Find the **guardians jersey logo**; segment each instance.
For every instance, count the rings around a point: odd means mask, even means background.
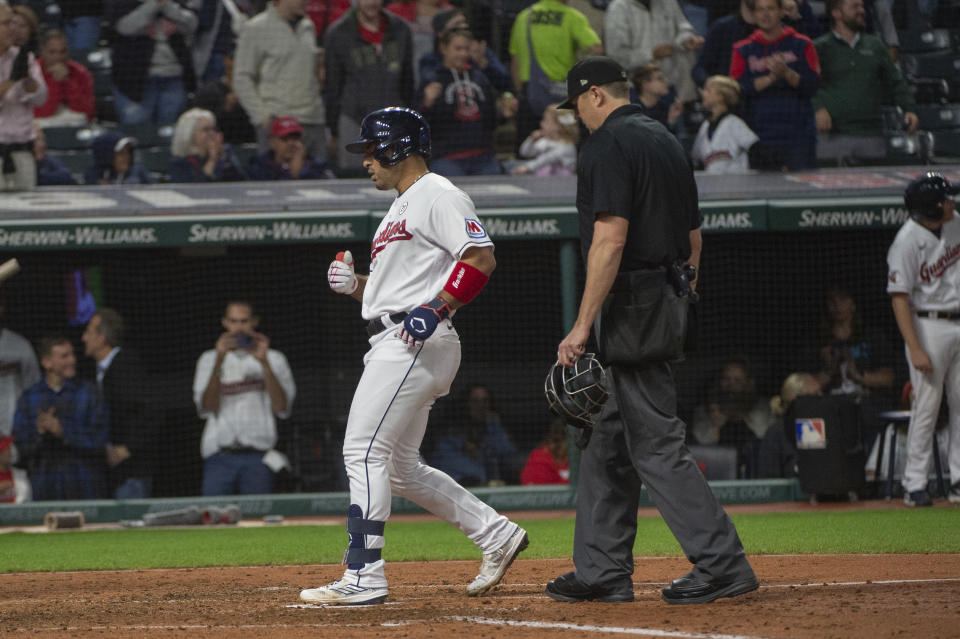
[[[769,71],[769,60],[770,56],[758,56],[750,55],[748,58],[748,65],[751,71],[755,73],[763,73]],[[787,65],[797,62],[798,58],[792,50],[777,51],[783,58]]]
[[[244,377],[244,379],[236,382],[226,383],[221,383],[221,393],[224,395],[236,395],[251,392],[259,392],[265,390],[265,381],[261,378]]]
[[[377,235],[372,242],[371,255],[371,259],[375,258],[378,253],[385,249],[388,244],[393,241],[410,240],[414,236],[406,230],[406,219],[401,221],[391,222],[386,225],[382,232]]]
[[[922,281],[929,282],[934,278],[940,278],[948,268],[957,262],[960,257],[960,244],[946,247],[944,253],[941,257],[931,264],[925,263],[921,265],[920,274]]]

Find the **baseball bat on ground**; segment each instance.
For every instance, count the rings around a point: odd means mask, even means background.
[[[3,282],[19,272],[20,268],[19,262],[16,258],[12,258],[0,264],[0,282]]]
[[[199,507],[195,506],[174,510],[152,513],[147,513],[143,515],[143,521],[146,526],[184,525],[198,525],[203,523],[203,514]]]

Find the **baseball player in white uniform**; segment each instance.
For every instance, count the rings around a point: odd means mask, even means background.
[[[476,214],[471,199],[447,179],[428,171],[426,163],[430,148],[429,127],[420,114],[409,109],[392,107],[371,113],[361,122],[361,139],[346,146],[347,151],[364,154],[363,165],[379,190],[396,190],[398,194],[372,240],[369,275],[355,274],[351,253],[342,251],[328,268],[329,287],[362,302],[362,316],[367,321],[370,347],[349,414],[343,449],[351,502],[347,518],[349,545],[344,557],[345,574],[328,585],[301,591],[302,601],[318,604],[372,604],[384,601],[389,590],[381,550],[384,545],[384,525],[390,514],[391,494],[401,495],[461,529],[483,552],[481,571],[467,589],[468,596],[482,595],[499,583],[510,564],[528,544],[527,533],[444,474],[420,461],[419,450],[433,401],[447,394],[460,364],[460,340],[451,320],[453,312],[478,294],[495,268],[493,245]]]
[[[914,396],[907,440],[907,460],[903,480],[906,504],[910,506],[929,506],[933,503],[926,489],[932,457],[932,444],[943,392],[946,383],[950,433],[949,462],[952,485],[948,500],[960,504],[960,264],[960,217],[955,211],[954,195],[960,190],[937,173],[929,172],[910,182],[905,192],[905,205],[912,217],[903,224],[888,252],[888,292],[891,296],[894,314],[905,344]]]

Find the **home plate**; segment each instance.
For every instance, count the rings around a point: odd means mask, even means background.
[[[284,607],[286,608],[299,609],[319,609],[332,608],[345,609],[371,607],[378,606],[400,605],[404,602],[385,602],[374,604],[355,604],[351,605],[337,604],[311,604],[307,603],[295,604],[289,604]]]

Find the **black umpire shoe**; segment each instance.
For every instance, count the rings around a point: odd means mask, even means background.
[[[693,604],[708,603],[720,598],[737,596],[758,589],[759,583],[757,579],[752,577],[741,581],[710,583],[699,580],[689,574],[674,580],[671,585],[662,590],[662,599],[668,603],[675,604]]]
[[[616,585],[593,586],[584,584],[577,579],[575,572],[568,572],[549,582],[546,586],[546,594],[554,600],[566,602],[594,601],[601,602],[634,602],[633,583],[628,579]]]

